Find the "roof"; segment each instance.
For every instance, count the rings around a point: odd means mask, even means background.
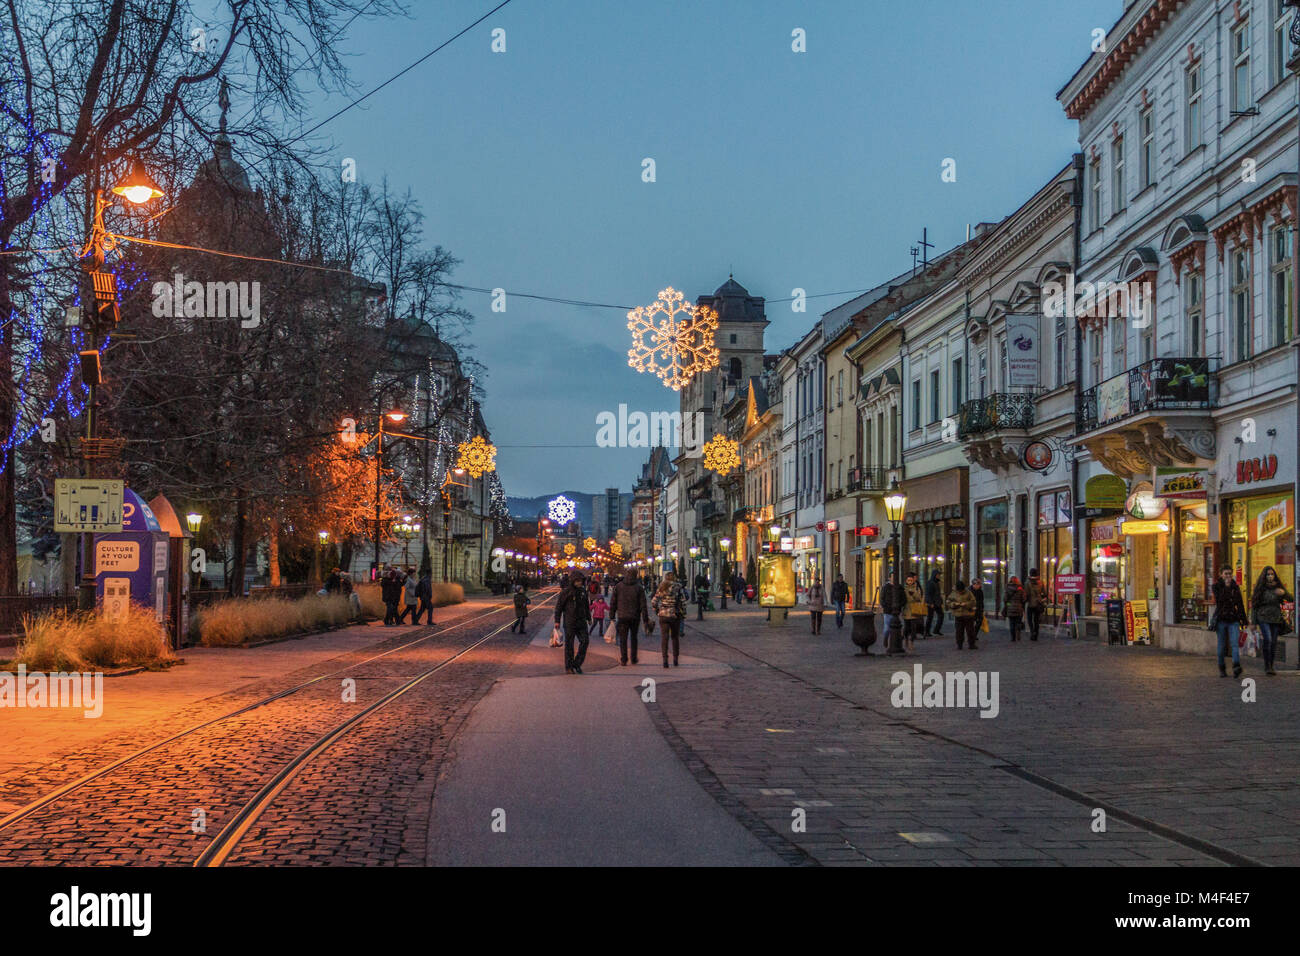
[[[720,324],[743,322],[760,322],[766,324],[765,301],[763,297],[753,296],[730,275],[728,280],[711,295],[697,297],[697,305],[706,305],[717,311]]]

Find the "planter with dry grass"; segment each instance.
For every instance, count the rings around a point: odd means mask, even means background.
[[[350,624],[350,611],[347,599],[339,595],[312,595],[295,601],[274,598],[251,600],[237,598],[219,602],[198,610],[192,625],[193,634],[206,646],[233,646],[323,630]]]
[[[126,615],[118,620],[110,620],[101,614],[59,610],[23,618],[24,635],[18,645],[14,660],[33,670],[52,671],[78,671],[131,666],[161,666],[175,660],[166,631],[156,619],[153,610],[128,602]]]

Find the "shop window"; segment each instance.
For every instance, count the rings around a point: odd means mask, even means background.
[[[1229,525],[1227,563],[1233,570],[1240,584],[1248,613],[1251,609],[1251,597],[1256,581],[1265,568],[1271,566],[1289,589],[1294,579],[1295,553],[1294,502],[1290,493],[1235,499],[1228,505]]]
[[[1089,562],[1087,576],[1088,598],[1088,614],[1095,616],[1105,616],[1105,601],[1124,598],[1127,573],[1127,560],[1122,542],[1118,534],[1117,519],[1110,518],[1105,520],[1091,519],[1088,523],[1088,556]]]
[[[1055,582],[1057,574],[1068,574],[1073,572],[1073,543],[1072,510],[1069,490],[1059,490],[1038,494],[1037,499],[1037,565],[1041,581],[1049,596],[1049,602],[1055,593]]]
[[[1208,620],[1208,608],[1213,578],[1212,553],[1208,535],[1207,507],[1204,503],[1178,508],[1176,512],[1177,543],[1175,553],[1176,565],[1173,572],[1178,588],[1175,604],[1175,622],[1204,622]]]
[[[977,526],[978,544],[976,557],[979,576],[984,586],[986,607],[990,613],[997,613],[1003,600],[1008,569],[1008,502],[1004,499],[998,501],[977,505]]]

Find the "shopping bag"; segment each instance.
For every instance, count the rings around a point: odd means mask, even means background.
[[[911,602],[909,605],[909,613],[914,617],[926,617],[928,610],[927,605],[923,602]]]
[[[615,641],[615,627],[609,627],[606,632],[604,638],[606,644],[613,644]]]
[[[558,625],[553,628],[550,640],[550,647],[557,647],[562,646],[562,635],[560,627]]]
[[[989,633],[990,628],[989,626],[989,622],[986,616],[981,618],[980,628],[981,632],[985,633]]]

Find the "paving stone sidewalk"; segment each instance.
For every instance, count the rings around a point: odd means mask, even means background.
[[[950,635],[918,642],[907,658],[857,657],[849,636],[828,614],[820,637],[809,634],[807,612],[795,612],[786,627],[770,627],[758,607],[746,606],[688,622],[683,649],[733,666],[730,676],[663,688],[658,704],[665,729],[747,808],[822,863],[1209,865],[1250,860],[1272,864],[1300,863],[1300,839],[1293,834],[1300,803],[1300,681],[1292,670],[1268,678],[1252,659],[1243,677],[1254,680],[1256,702],[1244,703],[1242,682],[1219,678],[1213,659],[1140,647],[1116,647],[1049,637],[1012,644],[997,624],[976,651],[958,651]],[[975,708],[894,708],[892,675],[920,663],[925,671],[984,671],[999,674],[998,716],[982,719]],[[1133,815],[1136,826],[1108,814],[1106,833],[1093,832],[1094,809],[1108,806]],[[806,814],[806,833],[795,832],[796,810]]]

